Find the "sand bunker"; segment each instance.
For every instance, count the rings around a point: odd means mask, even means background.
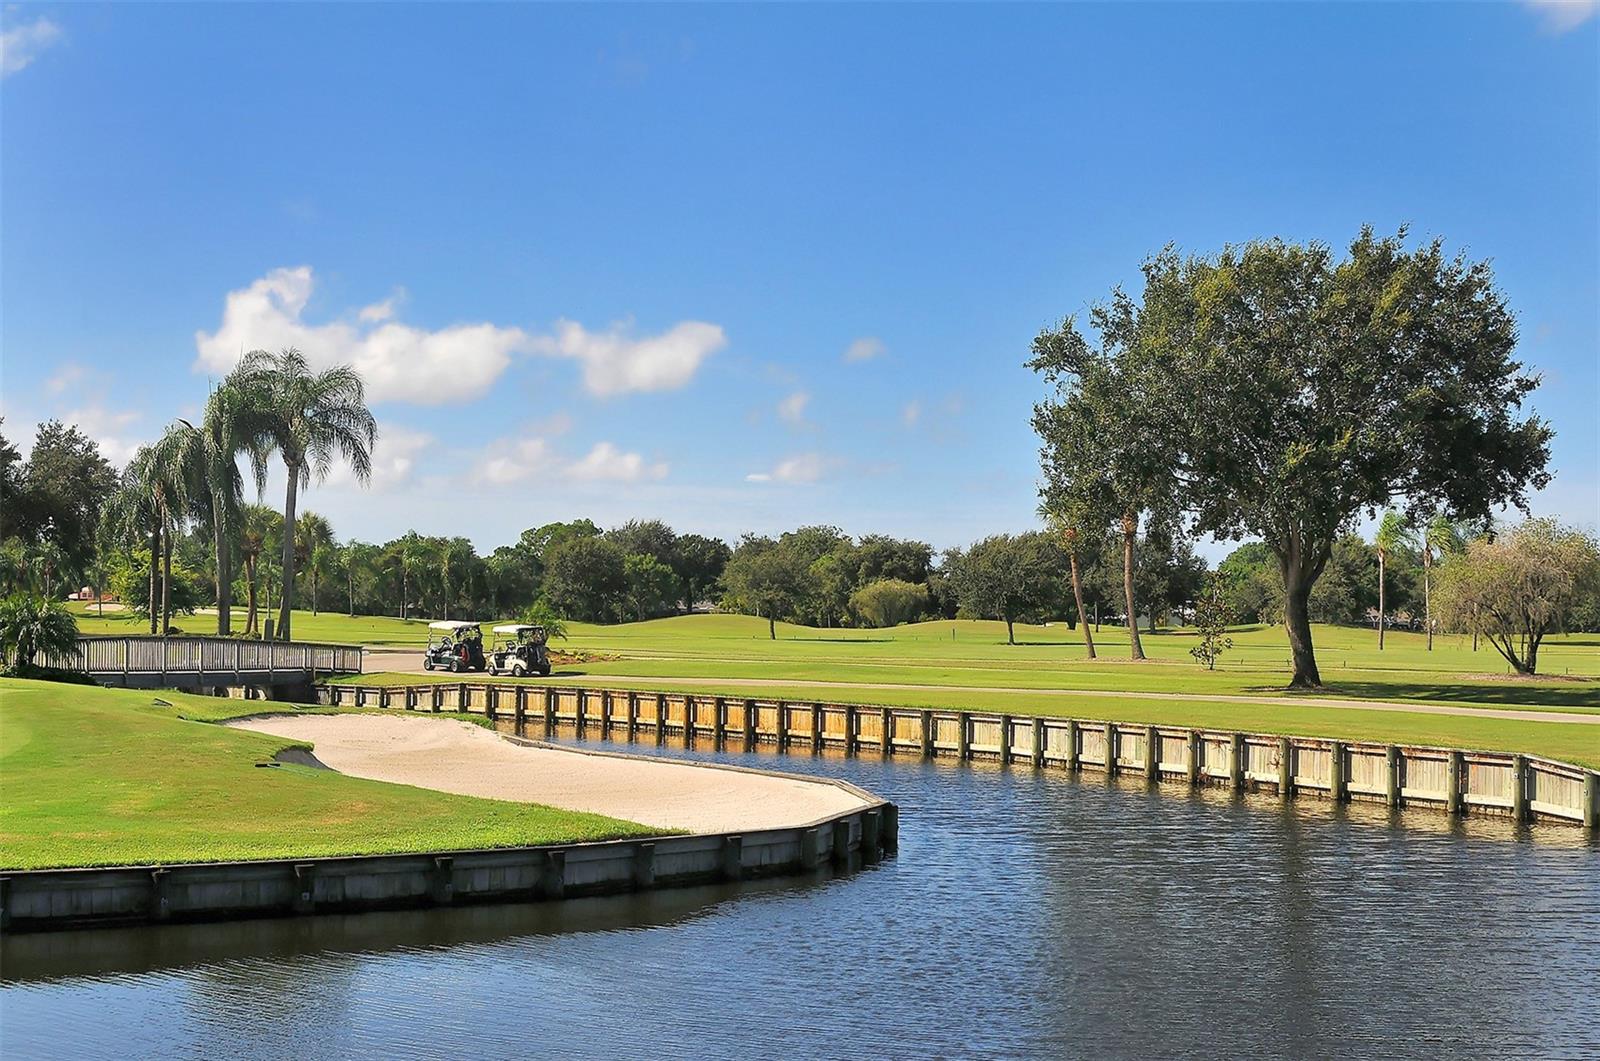
[[[645,758],[519,746],[478,725],[447,719],[352,714],[260,717],[229,723],[236,727],[313,743],[316,757],[327,767],[354,776],[486,798],[539,803],[567,809],[593,812],[662,828],[706,832],[743,831],[799,826],[870,804],[868,800],[844,787],[753,771],[713,768]]]

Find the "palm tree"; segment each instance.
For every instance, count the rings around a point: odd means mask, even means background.
[[[190,499],[188,467],[185,461],[187,438],[183,429],[170,428],[157,442],[139,449],[127,468],[132,488],[148,498],[151,527],[152,568],[151,633],[157,633],[155,592],[157,553],[161,559],[159,632],[163,637],[170,628],[171,610],[171,561],[174,536],[190,510]]]
[[[353,368],[344,364],[315,373],[302,353],[290,347],[275,354],[257,350],[246,355],[240,366],[268,374],[271,382],[271,405],[266,435],[283,460],[287,473],[284,527],[295,527],[298,490],[325,479],[336,456],[348,461],[359,483],[369,482],[372,469],[371,454],[377,435],[376,422],[365,403],[363,380]],[[282,589],[278,637],[285,641],[292,637],[291,620],[294,598],[295,534],[285,532],[282,553]]]
[[[4,656],[11,673],[24,676],[31,670],[36,656],[43,654],[47,660],[67,660],[77,652],[77,627],[75,619],[65,607],[42,594],[21,591],[0,601],[0,655]]]
[[[412,568],[418,562],[426,559],[429,544],[414,531],[409,531],[390,547],[391,559],[399,568],[401,576],[401,590],[400,617],[403,621],[409,618],[409,598],[410,590],[409,575]]]
[[[1386,570],[1389,554],[1409,544],[1411,537],[1405,518],[1392,509],[1384,513],[1374,539],[1379,561],[1378,648],[1383,650],[1386,622]]]
[[[245,567],[248,610],[244,634],[253,635],[258,634],[258,592],[259,582],[257,576],[258,562],[279,524],[279,517],[276,511],[265,505],[243,505],[240,517],[240,555]]]
[[[1069,560],[1071,581],[1079,624],[1083,629],[1087,658],[1096,659],[1096,651],[1084,604],[1078,554],[1082,539],[1081,529],[1076,521],[1063,511],[1048,509],[1041,506],[1041,512],[1061,541]]]
[[[336,547],[333,531],[328,521],[319,514],[308,511],[296,520],[297,557],[305,563],[305,569],[310,581],[312,611],[315,616],[319,609],[319,577],[329,571],[335,558],[334,551]]]
[[[1434,624],[1431,611],[1431,575],[1435,549],[1443,557],[1461,550],[1465,541],[1465,534],[1461,525],[1441,511],[1429,521],[1421,536],[1421,550],[1424,572],[1424,587],[1425,619],[1427,631],[1427,651],[1433,649]]]
[[[210,395],[198,426],[181,419],[185,450],[182,459],[188,468],[196,518],[211,525],[215,558],[217,633],[223,636],[231,635],[232,569],[230,542],[237,532],[244,484],[238,466],[238,456],[247,454],[258,494],[264,489],[266,478],[266,437],[271,396],[270,379],[257,365],[242,363]]]

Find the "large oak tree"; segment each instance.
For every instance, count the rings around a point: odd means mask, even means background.
[[[1486,263],[1448,256],[1438,240],[1408,250],[1405,230],[1383,239],[1364,229],[1341,259],[1326,245],[1268,240],[1228,247],[1213,256],[1183,257],[1170,248],[1144,263],[1144,289],[1138,301],[1119,291],[1096,314],[1100,359],[1111,360],[1138,400],[1137,415],[1107,426],[1152,453],[1165,454],[1174,496],[1193,519],[1194,531],[1234,539],[1257,535],[1272,549],[1284,586],[1284,618],[1293,657],[1292,687],[1320,686],[1308,613],[1309,596],[1341,532],[1390,505],[1475,519],[1506,503],[1524,507],[1528,491],[1546,484],[1550,427],[1521,407],[1538,382],[1515,358],[1516,322]],[[1068,400],[1075,379],[1068,363],[1040,364],[1055,375]]]

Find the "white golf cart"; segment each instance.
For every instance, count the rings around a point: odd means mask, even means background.
[[[440,669],[456,672],[485,670],[486,665],[481,628],[478,623],[454,620],[429,622],[429,636],[423,663],[424,669],[429,671]]]
[[[519,678],[531,672],[547,677],[552,671],[546,646],[547,634],[544,627],[530,624],[505,624],[493,627],[492,631],[496,638],[494,645],[488,656],[488,670],[491,675],[508,674]]]

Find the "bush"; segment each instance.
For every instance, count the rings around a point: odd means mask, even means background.
[[[926,608],[928,596],[924,587],[898,579],[880,579],[860,588],[850,598],[851,607],[867,626],[883,628],[895,626],[918,618]]]
[[[4,656],[9,674],[31,676],[41,669],[34,666],[34,659],[40,655],[62,659],[70,658],[76,653],[78,632],[75,620],[65,607],[38,594],[25,592],[12,594],[0,602],[0,651]]]

